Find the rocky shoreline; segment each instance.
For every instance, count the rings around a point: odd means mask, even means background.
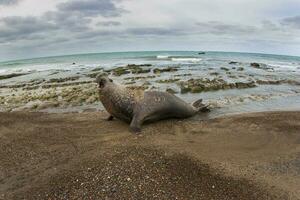
[[[242,64],[232,61],[225,67],[203,69],[199,75],[186,72],[188,70],[180,66],[155,66],[151,64],[129,64],[125,66],[108,69],[100,67],[85,69],[72,73],[65,70],[51,71],[45,76],[38,78],[31,78],[26,81],[18,81],[22,77],[26,77],[32,75],[29,73],[17,73],[2,75],[0,79],[7,81],[0,84],[1,91],[0,96],[0,111],[12,111],[29,110],[33,111],[42,110],[48,108],[65,108],[75,106],[98,105],[98,97],[96,85],[94,79],[98,73],[108,73],[114,79],[121,84],[133,89],[137,88],[147,90],[154,89],[182,95],[189,93],[194,94],[203,94],[207,92],[230,90],[235,89],[239,90],[255,88],[265,85],[283,85],[300,86],[300,81],[293,79],[289,79],[278,76],[272,72],[271,68],[259,63],[251,63],[246,67]],[[297,95],[300,91],[292,89],[288,95]],[[258,74],[257,70],[266,72],[268,73]],[[193,69],[188,68],[189,72]],[[213,102],[211,106],[215,106]]]

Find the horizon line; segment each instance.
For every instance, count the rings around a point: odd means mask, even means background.
[[[129,53],[148,52],[196,52],[215,53],[234,53],[253,54],[269,55],[278,56],[286,56],[300,58],[300,55],[296,55],[280,54],[268,53],[256,52],[236,51],[216,51],[194,50],[151,50],[137,51],[131,50],[133,51],[115,51],[99,52],[79,53],[69,54],[61,55],[63,54],[58,55],[46,56],[37,57],[25,58],[16,59],[0,61],[0,63],[5,63],[17,61],[22,61],[38,59],[45,58],[67,57],[70,56],[86,55],[97,54],[104,54],[123,53]]]

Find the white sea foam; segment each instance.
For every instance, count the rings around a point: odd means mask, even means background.
[[[7,70],[5,69],[0,69],[0,74],[5,74]]]
[[[28,64],[27,65],[14,67],[12,68],[0,69],[0,74],[19,73],[25,73],[40,72],[52,70],[71,70],[83,68],[85,68],[87,67],[83,65],[79,65],[61,64],[31,64],[33,65]],[[91,65],[88,66],[91,67]]]
[[[159,55],[155,57],[160,60],[168,60],[176,62],[185,62],[194,63],[199,62],[203,59],[200,58],[190,57],[171,56],[165,55]]]
[[[181,58],[171,58],[172,61],[179,62],[187,62],[196,63],[201,61],[203,59],[199,58],[188,58],[183,57]]]
[[[170,57],[167,55],[159,55],[155,57],[158,59],[168,59]]]
[[[284,63],[280,64],[282,63],[275,63],[277,64],[272,63],[271,64],[267,64],[270,66],[274,68],[280,69],[293,70],[300,69],[298,68],[299,66],[292,64]]]

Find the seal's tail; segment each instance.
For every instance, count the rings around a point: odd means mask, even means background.
[[[211,110],[207,107],[209,106],[202,103],[202,99],[200,99],[196,101],[192,104],[194,108],[195,107],[198,111],[199,112],[208,112]]]

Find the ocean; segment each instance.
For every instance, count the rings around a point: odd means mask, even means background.
[[[171,64],[178,63],[182,64],[195,63],[199,63],[199,67],[204,64],[218,64],[225,63],[236,60],[242,62],[256,62],[263,63],[280,68],[299,70],[300,64],[300,57],[268,54],[248,53],[226,52],[205,52],[205,54],[197,54],[200,52],[192,51],[151,51],[149,52],[126,52],[104,53],[82,54],[50,57],[46,57],[29,59],[12,61],[0,62],[0,74],[16,71],[25,71],[36,70],[41,71],[53,69],[74,69],[74,67],[94,67],[100,65],[104,67],[108,67],[121,66],[130,63],[141,64],[145,63],[158,64]],[[74,66],[73,63],[77,64]]]
[[[125,52],[105,53],[85,54],[38,58],[14,61],[0,62],[0,111],[16,111],[23,110],[47,112],[82,112],[88,110],[99,110],[103,109],[97,99],[93,81],[96,73],[108,72],[114,80],[120,84],[130,87],[142,87],[147,90],[154,90],[169,91],[189,102],[202,98],[207,103],[211,105],[212,110],[211,117],[229,114],[264,111],[287,110],[299,110],[300,106],[300,57],[251,53],[221,52],[173,51],[152,51],[150,52]],[[138,72],[134,72],[128,65],[134,65],[142,69]],[[116,69],[123,69],[122,74],[116,73]],[[78,93],[71,93],[74,89]],[[169,68],[174,70],[164,70]]]

